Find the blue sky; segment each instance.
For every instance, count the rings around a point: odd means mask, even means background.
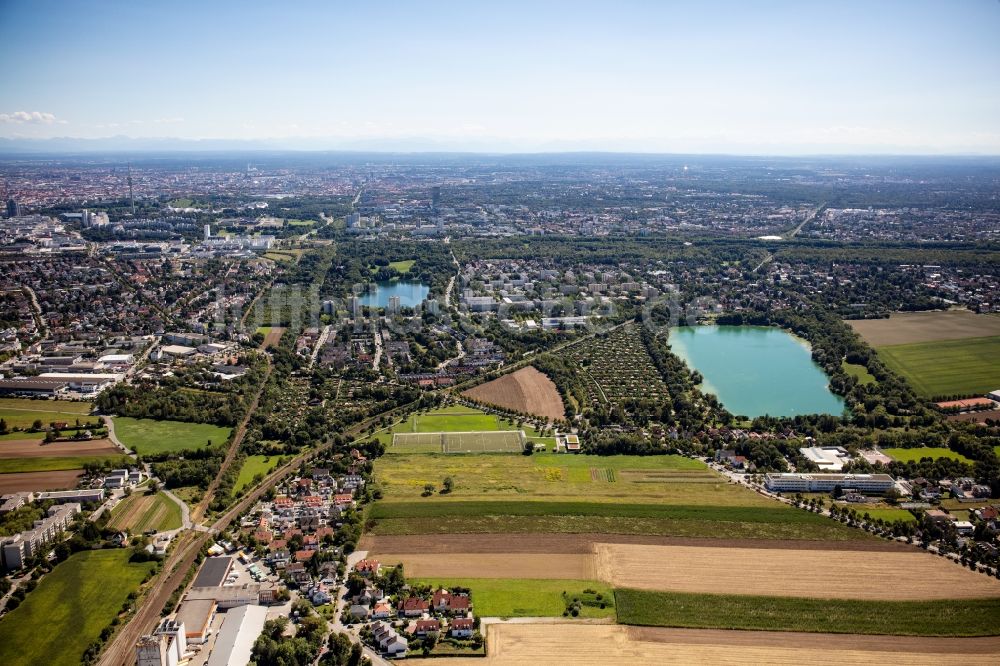
[[[585,149],[795,154],[815,152],[1000,153],[1000,2],[996,0],[769,2],[443,2],[121,2],[0,0],[0,137],[164,137],[303,141],[318,148],[376,144],[390,147],[419,137],[448,149],[529,150]]]

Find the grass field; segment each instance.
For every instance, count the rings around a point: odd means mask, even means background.
[[[904,509],[886,508],[873,508],[855,507],[858,512],[862,515],[867,513],[871,519],[881,519],[888,522],[902,521],[907,522],[914,522],[917,520],[910,511]]]
[[[413,414],[410,418],[411,432],[456,432],[489,431],[499,430],[500,426],[496,416],[462,407],[451,411],[440,410],[425,414]]]
[[[82,469],[83,464],[87,462],[102,462],[110,460],[116,465],[126,465],[131,461],[125,457],[89,456],[74,456],[72,457],[32,457],[5,459],[0,459],[0,473],[14,473],[71,470]]]
[[[883,449],[883,453],[898,461],[903,462],[918,461],[924,457],[928,457],[933,459],[944,458],[949,458],[972,464],[972,461],[961,454],[942,447],[920,447],[907,449],[899,448],[895,448]]]
[[[389,263],[389,267],[401,273],[405,273],[409,271],[416,262],[415,260],[412,259],[408,260],[404,260],[392,262]]]
[[[947,340],[881,347],[877,349],[878,356],[893,370],[908,380],[919,395],[929,398],[958,394],[983,394],[1000,386],[1000,336],[955,340]]]
[[[440,452],[440,445],[436,448],[423,444],[414,445],[416,441],[412,438],[399,448],[392,446],[395,433],[481,432],[515,430],[523,430],[528,438],[536,442],[546,444],[550,450],[555,448],[555,438],[550,436],[543,437],[532,427],[525,423],[519,424],[514,421],[461,405],[453,405],[422,413],[415,413],[389,427],[375,433],[374,437],[386,445],[389,453],[425,453]]]
[[[248,486],[252,485],[255,478],[258,474],[265,475],[280,464],[280,456],[273,456],[253,455],[248,457],[241,468],[233,490],[237,492]]]
[[[376,474],[387,502],[416,499],[420,502],[485,500],[621,502],[730,505],[774,507],[774,503],[749,490],[733,485],[698,461],[678,456],[598,456],[539,453],[532,456],[503,454],[455,455],[438,453],[388,455],[376,462]],[[430,500],[420,498],[425,483],[438,483],[446,476],[451,476],[455,484],[453,493]],[[592,470],[609,471],[615,482],[596,480]],[[609,473],[595,476],[607,478]]]
[[[84,417],[90,413],[92,406],[90,402],[79,402],[35,400],[12,398],[1,398],[0,403],[0,418],[5,420],[9,428],[18,427],[23,428],[30,427],[35,420],[40,420],[45,426],[54,421],[63,421],[73,424],[77,418],[85,422]]]
[[[774,504],[768,507],[737,506],[630,504],[606,502],[483,501],[479,502],[429,501],[425,503],[416,502],[378,503],[371,508],[369,516],[373,521],[370,532],[376,535],[508,533],[585,533],[792,540],[797,539],[826,539],[839,541],[871,538],[861,531],[852,529],[817,515]]]
[[[848,375],[858,379],[859,384],[866,385],[876,382],[875,377],[871,375],[867,368],[862,365],[849,363],[846,361],[842,361],[842,368]]]
[[[132,533],[141,533],[151,529],[162,531],[176,529],[182,527],[182,516],[180,506],[161,492],[153,494],[136,492],[118,504],[114,509],[108,525],[115,529],[125,529]]]
[[[126,446],[142,455],[151,455],[201,449],[206,447],[209,439],[214,446],[222,444],[228,439],[231,429],[208,424],[202,424],[173,421],[159,421],[148,419],[138,419],[126,417],[114,417],[115,434]]]
[[[79,666],[84,651],[118,613],[128,594],[138,588],[141,582],[156,566],[152,563],[132,564],[128,562],[130,551],[122,549],[83,552],[75,554],[42,579],[37,588],[28,595],[23,603],[0,620],[0,663],[9,666],[34,666],[38,664],[53,666]],[[51,632],[58,627],[58,637]]]
[[[443,579],[425,578],[421,579],[409,579],[410,583],[424,584],[451,589],[457,586],[470,588],[475,614],[480,617],[561,617],[568,604],[562,594],[567,594],[571,601],[575,596],[582,601],[579,618],[615,618],[614,592],[604,583],[584,580],[494,579]],[[595,599],[597,594],[601,594],[602,600]],[[584,590],[594,590],[586,595]],[[599,608],[603,601],[605,608]]]
[[[615,593],[618,621],[624,624],[653,626],[841,633],[940,636],[983,636],[1000,634],[1000,599],[965,600],[952,602],[843,600],[654,592],[619,588]]]

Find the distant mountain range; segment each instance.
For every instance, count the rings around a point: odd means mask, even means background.
[[[44,139],[20,138],[0,138],[0,155],[75,155],[109,153],[216,153],[260,152],[273,153],[296,152],[327,152],[350,153],[520,155],[539,154],[575,154],[653,156],[737,156],[770,158],[786,156],[791,158],[828,156],[833,158],[868,157],[932,157],[985,159],[994,162],[998,156],[982,155],[939,155],[930,150],[922,154],[907,150],[872,152],[859,147],[836,145],[815,146],[806,151],[803,147],[759,146],[746,146],[737,151],[715,150],[692,150],[690,146],[668,147],[657,141],[627,140],[534,141],[491,138],[446,138],[406,137],[349,139],[332,137],[322,138],[298,137],[244,140],[225,139],[142,138],[123,136],[87,138],[64,137]]]

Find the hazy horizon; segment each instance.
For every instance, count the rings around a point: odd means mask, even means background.
[[[507,3],[502,6],[454,3],[296,4],[294,12],[262,2],[175,3],[165,6],[118,2],[10,1],[0,4],[0,21],[9,28],[0,47],[2,98],[0,105],[0,137],[13,140],[152,141],[156,140],[261,142],[278,149],[531,153],[577,151],[757,155],[1000,155],[1000,6],[995,0],[806,4],[785,1],[681,3],[623,2],[610,7],[594,2]]]

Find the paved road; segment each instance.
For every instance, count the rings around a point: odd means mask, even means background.
[[[123,450],[127,454],[131,455],[135,453],[131,450],[122,442],[117,438],[115,431],[112,417],[108,416],[101,416],[101,418],[108,430],[108,439],[114,444]]]

